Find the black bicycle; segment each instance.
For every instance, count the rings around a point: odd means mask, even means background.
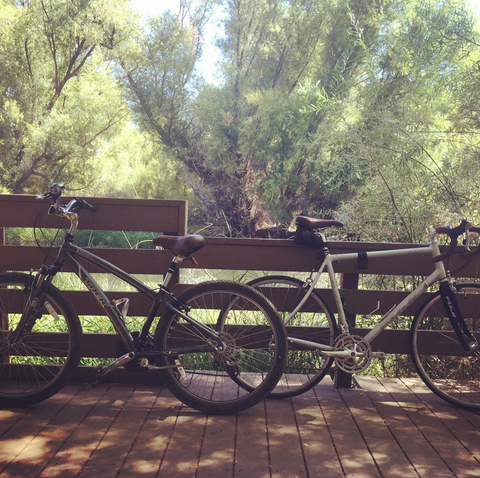
[[[81,210],[95,211],[94,207],[82,199],[76,198],[64,205],[59,204],[65,186],[55,182],[47,193],[39,195],[39,199],[53,199],[48,213],[70,220],[70,225],[53,265],[43,265],[36,274],[0,273],[0,311],[2,328],[0,332],[0,407],[27,406],[46,399],[59,391],[79,362],[82,327],[76,311],[64,293],[52,284],[54,276],[66,266],[77,275],[100,304],[119,336],[119,356],[109,365],[96,367],[92,380],[95,385],[105,375],[122,366],[139,371],[149,367],[158,369],[159,378],[177,398],[189,406],[210,414],[232,414],[247,409],[260,401],[272,391],[282,374],[287,354],[286,334],[283,324],[272,304],[255,289],[235,282],[223,281],[205,282],[191,287],[177,297],[167,288],[180,262],[192,259],[192,254],[205,246],[204,238],[198,235],[176,236],[156,236],[152,243],[174,253],[172,262],[159,289],[152,289],[119,268],[73,243]],[[129,331],[126,324],[128,301],[111,301],[85,267],[85,262],[126,282],[151,300],[151,308],[140,331]],[[164,312],[152,334],[151,329],[161,305]]]

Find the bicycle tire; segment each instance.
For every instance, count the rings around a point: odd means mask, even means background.
[[[279,275],[274,275],[254,279],[247,284],[260,290],[275,306],[286,326],[287,336],[308,340],[326,345],[333,345],[337,328],[334,316],[324,299],[314,290],[296,315],[286,324],[285,322],[289,314],[301,301],[307,292],[302,281],[291,277]],[[268,398],[280,399],[294,397],[303,393],[316,386],[327,374],[333,362],[333,358],[324,356],[316,349],[302,349],[288,342],[289,348],[284,374]],[[313,334],[311,327],[322,327],[324,331]]]
[[[17,343],[11,345],[7,339],[18,322],[29,300],[28,290],[33,280],[31,276],[18,273],[2,273],[0,277],[0,314],[1,318],[0,341],[0,407],[24,407],[40,402],[52,396],[62,388],[73,369],[79,363],[81,326],[77,314],[72,305],[62,292],[50,283],[43,283],[41,290],[44,295],[41,308],[29,332],[25,332]]]
[[[454,331],[439,292],[436,292],[419,310],[412,324],[411,331],[412,358],[418,373],[426,385],[437,395],[451,404],[470,410],[480,410],[480,350],[469,353],[464,351]],[[463,284],[456,286],[457,290],[455,297],[460,311],[470,332],[480,341],[480,284]]]
[[[160,370],[162,380],[174,396],[187,405],[208,414],[234,414],[251,407],[266,397],[275,386],[282,374],[287,352],[285,329],[273,306],[254,289],[243,284],[225,281],[213,281],[192,286],[178,297],[178,301],[187,306],[188,314],[198,321],[209,325],[222,334],[225,343],[224,352],[201,352],[186,354],[175,354],[180,342],[187,340],[198,343],[199,349],[209,343],[205,336],[175,313],[169,312],[159,322],[155,335],[155,342],[157,350],[167,353],[171,351],[172,355],[159,357],[158,364],[162,366],[177,366],[173,368]],[[233,374],[240,376],[251,386],[241,387],[232,379]]]

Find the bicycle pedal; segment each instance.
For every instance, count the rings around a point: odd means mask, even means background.
[[[94,379],[91,384],[93,389],[97,388],[98,384],[99,386],[101,374],[103,367],[104,366],[100,365],[94,369]]]
[[[186,373],[181,363],[177,358],[175,361],[175,364],[182,380],[186,378]]]

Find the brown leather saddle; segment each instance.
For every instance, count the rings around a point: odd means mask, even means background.
[[[329,227],[343,227],[343,223],[337,220],[327,219],[318,219],[305,216],[296,216],[296,224],[301,225],[308,229],[321,229]]]
[[[180,255],[187,256],[197,251],[205,246],[205,240],[203,236],[197,235],[175,236],[159,235],[152,240],[154,246],[159,246],[169,250],[176,255]]]

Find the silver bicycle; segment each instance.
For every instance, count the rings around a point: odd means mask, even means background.
[[[465,233],[466,238],[465,247],[466,256],[472,257],[479,252],[479,246],[471,252],[469,246],[471,232],[480,233],[480,228],[463,221],[458,227],[428,228],[429,245],[425,247],[368,252],[368,257],[388,259],[395,257],[413,258],[422,255],[431,255],[433,272],[401,302],[386,313],[371,331],[363,337],[353,335],[350,331],[335,274],[334,264],[358,258],[358,253],[330,254],[324,235],[314,231],[332,227],[339,227],[343,224],[338,221],[298,216],[295,243],[317,248],[322,251],[324,259],[316,271],[305,281],[285,276],[265,276],[247,283],[252,286],[259,288],[274,304],[280,312],[287,328],[289,352],[284,375],[269,397],[274,398],[284,398],[296,396],[310,389],[320,382],[334,362],[336,367],[348,373],[360,373],[370,365],[372,357],[385,357],[382,351],[373,351],[371,345],[375,338],[410,305],[414,303],[431,285],[438,284],[438,291],[420,307],[411,325],[411,355],[417,372],[431,390],[450,403],[469,409],[480,410],[480,284],[457,284],[445,268],[443,261],[452,255],[458,242],[458,237]],[[338,322],[329,306],[315,285],[326,270],[332,289]],[[447,252],[441,253],[437,240],[438,234],[446,234],[451,239]]]

